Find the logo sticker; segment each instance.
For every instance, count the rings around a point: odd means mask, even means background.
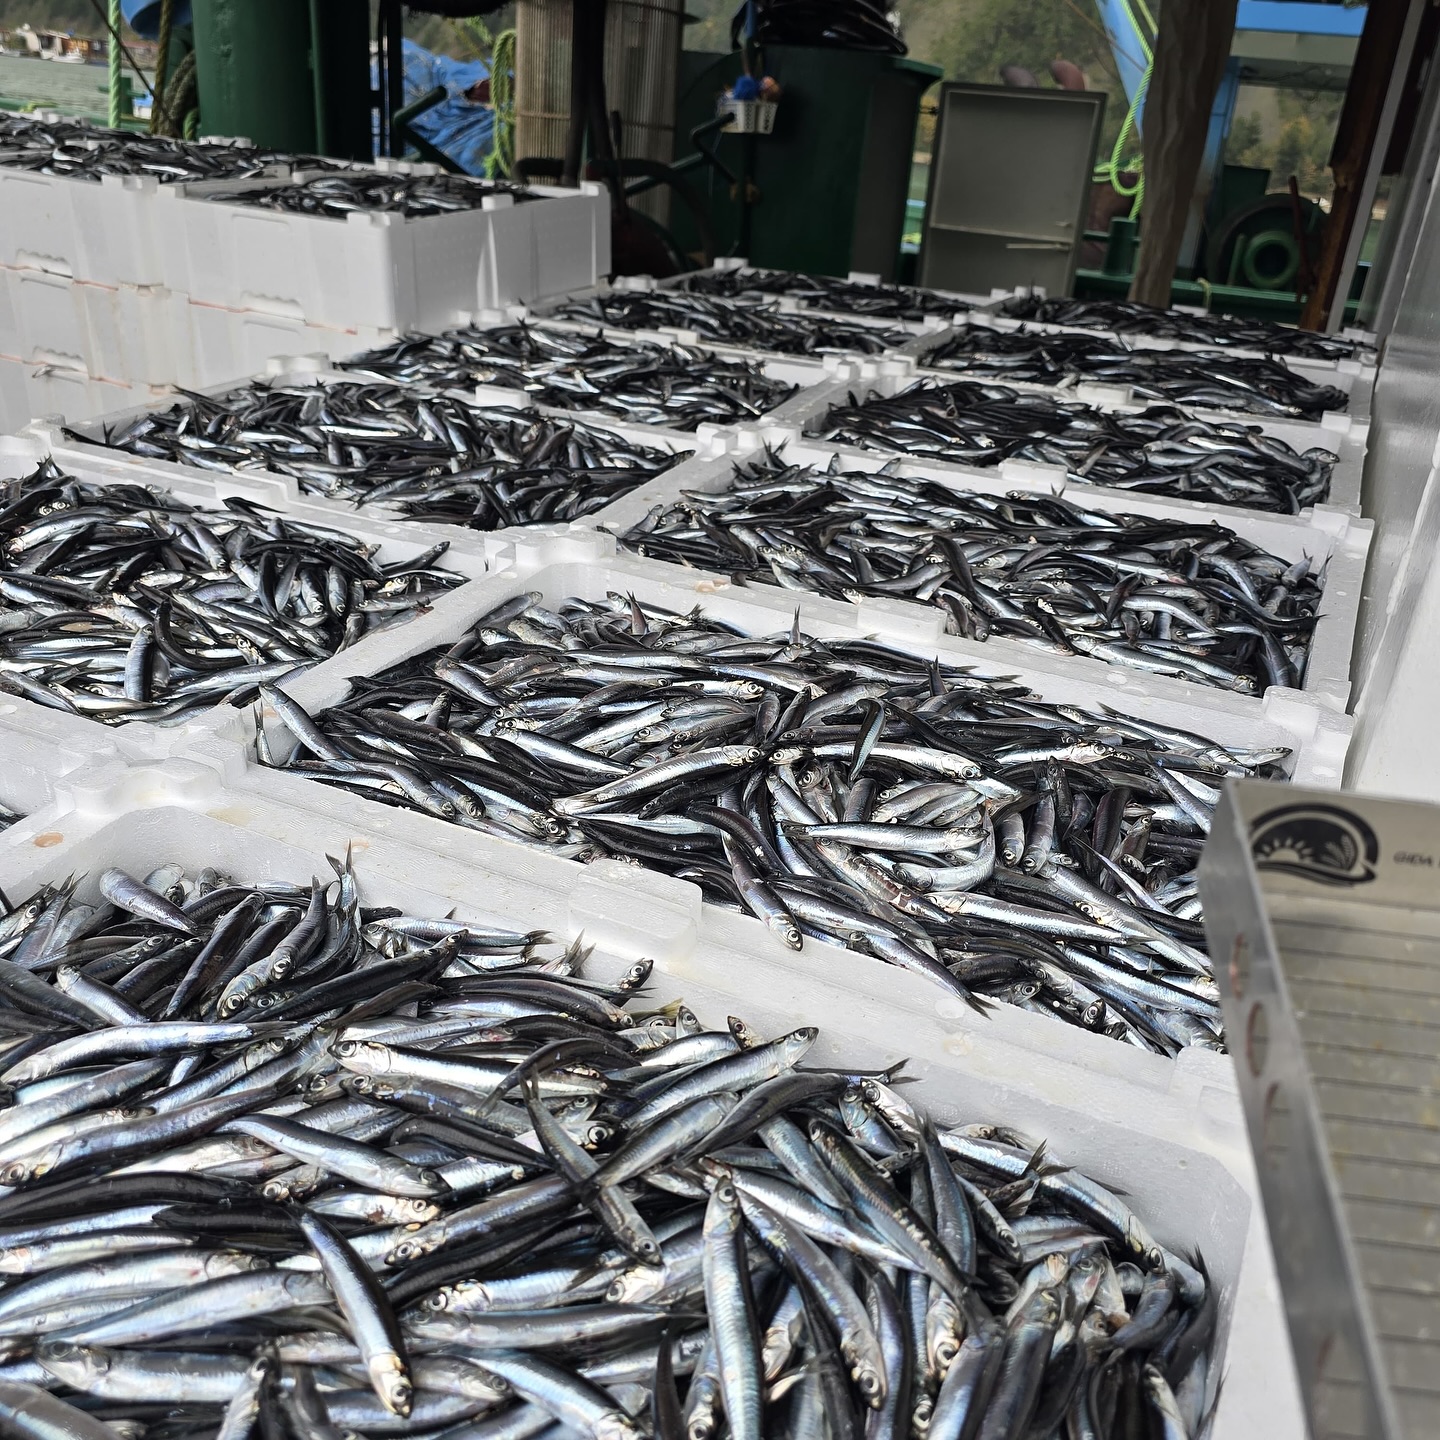
[[[1345,809],[1325,804],[1298,804],[1271,810],[1257,818],[1251,826],[1252,852],[1258,869],[1299,875],[1323,884],[1349,887],[1374,881],[1380,844],[1373,830],[1361,817]]]

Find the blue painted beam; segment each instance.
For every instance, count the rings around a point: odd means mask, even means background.
[[[1235,29],[1358,38],[1362,32],[1367,11],[1365,6],[1316,3],[1311,0],[1239,0]]]

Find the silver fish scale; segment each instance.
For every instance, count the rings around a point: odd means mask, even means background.
[[[299,743],[290,753],[264,738],[258,758],[374,799],[581,860],[614,855],[698,882],[711,902],[749,910],[794,949],[808,937],[849,946],[922,975],[982,1009],[993,997],[1171,1055],[1188,1044],[1220,1047],[1219,1004],[1194,896],[1194,870],[1223,775],[1273,775],[1285,752],[1230,752],[1202,737],[1043,702],[1018,685],[932,664],[872,642],[746,636],[698,611],[683,616],[621,597],[544,606],[521,594],[452,644],[353,683],[346,701],[310,718],[288,701]]]
[[[70,477],[48,460],[29,475],[0,483],[0,689],[111,724],[135,719],[174,724],[198,709],[253,700],[259,685],[327,658],[371,632],[414,618],[465,577],[442,566],[443,545],[413,562],[377,563],[370,548],[342,532],[304,525],[237,498],[212,507],[193,506],[168,493],[128,484],[97,485]]]
[[[969,1420],[995,1430],[1108,1434],[1117,1409],[1195,1435],[1213,1388],[1219,1295],[1200,1259],[1166,1247],[1124,1197],[1124,1170],[1102,1184],[1064,1162],[1065,1135],[1025,1136],[990,1116],[942,1130],[892,1081],[901,1066],[859,1073],[817,1066],[813,1026],[768,1039],[739,1020],[711,1031],[682,1003],[630,1013],[652,972],[647,960],[612,982],[584,975],[585,950],[470,919],[435,920],[373,905],[347,858],[331,878],[256,881],[164,864],[142,879],[111,869],[100,886],[121,908],[104,914],[79,901],[91,877],[43,887],[0,916],[0,990],[6,1054],[0,1064],[0,1332],[11,1355],[0,1383],[0,1414],[20,1432],[104,1440],[120,1417],[138,1433],[248,1436],[263,1414],[299,1416],[302,1433],[470,1432],[532,1434],[559,1421],[590,1440],[644,1440],[652,1410],[697,1435],[718,1435],[721,1411],[758,1434],[816,1433],[803,1418],[842,1407],[902,1435],[933,1417],[941,1434]],[[219,1025],[215,1005],[258,949],[247,1003]],[[264,936],[287,925],[285,973],[266,971]]]
[[[942,382],[924,378],[894,396],[851,396],[809,427],[816,439],[988,468],[1014,458],[1064,467],[1066,481],[1289,514],[1326,499],[1336,455],[1315,447],[1300,454],[1284,442],[1238,422],[1202,419],[1170,406],[1155,406],[1138,413],[1113,413],[1036,393],[975,381]]]
[[[336,367],[368,378],[412,385],[495,385],[525,392],[534,403],[561,409],[581,409],[636,423],[693,430],[703,423],[727,423],[758,418],[788,400],[800,387],[768,376],[759,361],[723,356],[692,346],[616,341],[601,336],[527,325],[454,329],[436,337],[410,336],[389,346],[338,362]]]
[[[745,347],[765,352],[795,355],[853,354],[876,355],[905,345],[915,338],[909,331],[876,325],[864,325],[836,317],[780,312],[775,301],[758,304],[671,289],[648,291],[620,291],[567,303],[554,312],[558,318],[634,330],[653,330],[669,327],[694,332],[704,341]]]
[[[1321,575],[1268,554],[1219,524],[1180,523],[1143,515],[1099,513],[1060,498],[1016,493],[997,499],[884,470],[876,474],[793,466],[768,453],[764,459],[738,463],[731,486],[718,493],[689,493],[668,508],[652,513],[618,538],[624,547],[647,557],[728,573],[738,580],[812,591],[843,601],[871,595],[929,603],[946,610],[948,632],[983,641],[993,636],[1242,693],[1257,693],[1268,685],[1299,687],[1322,595]]]
[[[446,521],[479,530],[573,520],[597,510],[680,461],[680,453],[630,442],[597,428],[523,409],[481,407],[407,387],[358,381],[290,386],[254,382],[216,397],[192,394],[163,411],[148,412],[121,431],[104,434],[102,443],[140,455],[206,468],[252,468],[291,475],[304,491],[366,504],[385,503],[409,519]]]
[[[1263,353],[1303,359],[1330,360],[1373,356],[1374,346],[1353,337],[1323,334],[1236,315],[1209,313],[1203,315],[1172,309],[1162,309],[1131,301],[1053,297],[1031,294],[1005,299],[996,309],[999,314],[1022,320],[1214,346],[1256,350]]]
[[[1079,381],[1129,386],[1137,399],[1274,416],[1290,416],[1315,421],[1328,412],[1346,409],[1348,395],[1338,387],[1311,382],[1275,359],[1233,355],[1220,351],[1171,351],[1133,348],[1097,335],[995,330],[974,326],[961,329],[924,356],[923,365],[983,379],[1069,387]]]

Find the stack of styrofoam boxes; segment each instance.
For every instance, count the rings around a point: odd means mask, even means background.
[[[0,421],[9,430],[35,413],[64,413],[80,417],[123,406],[176,379],[171,336],[172,304],[152,248],[146,246],[145,199],[155,182],[111,175],[96,183],[0,166]]]
[[[0,156],[0,429],[11,430],[38,413],[84,419],[143,400],[163,386],[211,384],[253,374],[273,355],[319,352],[333,358],[384,343],[406,329],[440,329],[481,308],[546,296],[593,284],[609,267],[609,192],[588,183],[578,191],[537,187],[524,202],[503,194],[486,197],[481,209],[414,218],[379,212],[355,212],[344,220],[208,200],[206,194],[290,183],[290,173],[248,181],[166,185],[149,176],[105,176],[99,182],[5,167]],[[389,165],[410,174],[436,167]]]
[[[284,211],[205,197],[244,188],[273,189],[273,181],[208,182],[160,187],[154,209],[155,234],[169,288],[185,296],[184,327],[193,384],[208,385],[255,373],[272,356],[319,352],[332,358],[379,345],[405,331],[441,331],[478,311],[592,284],[610,266],[608,193],[589,183],[577,191],[536,187],[524,201],[503,193],[486,196],[480,208],[420,218],[378,211],[353,211],[344,218]],[[313,176],[296,171],[297,182]]]

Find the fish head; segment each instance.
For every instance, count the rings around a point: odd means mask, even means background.
[[[819,1029],[814,1026],[804,1026],[793,1031],[784,1038],[783,1049],[788,1063],[794,1064],[810,1050],[818,1037]]]
[[[378,1042],[355,1040],[341,1040],[331,1045],[331,1053],[343,1068],[354,1073],[373,1076],[389,1073],[392,1058],[388,1047]]]
[[[64,1340],[42,1340],[35,1348],[35,1358],[47,1372],[76,1389],[85,1390],[92,1388],[96,1380],[109,1370],[109,1358],[103,1352],[85,1348]]]
[[[409,1418],[413,1397],[413,1387],[405,1362],[392,1351],[373,1355],[367,1360],[367,1369],[375,1394],[389,1412],[403,1419]]]
[[[12,1188],[26,1184],[50,1172],[60,1161],[62,1154],[62,1143],[58,1142],[42,1150],[13,1160],[0,1171],[0,1184]]]
[[[606,1300],[613,1304],[640,1304],[660,1294],[665,1284],[664,1268],[651,1264],[632,1266],[618,1273],[612,1280],[606,1292]]]

